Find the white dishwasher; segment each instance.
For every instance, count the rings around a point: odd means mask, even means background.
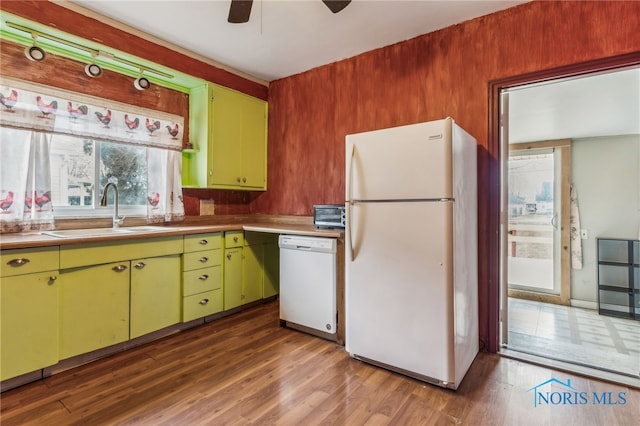
[[[280,317],[281,325],[293,328],[330,339],[335,339],[336,335],[337,306],[336,299],[336,256],[337,242],[335,238],[313,237],[283,235],[279,236],[280,257]]]

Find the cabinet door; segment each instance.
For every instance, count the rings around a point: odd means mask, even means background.
[[[242,165],[241,186],[251,188],[266,189],[267,153],[267,103],[259,99],[248,96],[243,96],[242,109]]]
[[[240,306],[242,303],[242,262],[243,248],[234,248],[225,250],[224,269],[224,309],[227,310]]]
[[[1,381],[55,364],[58,360],[58,314],[59,292],[58,271],[45,272],[2,278],[2,283],[0,287],[0,312],[1,328],[0,351]]]
[[[130,316],[130,338],[132,339],[180,322],[181,318],[181,284],[180,255],[174,255],[161,257],[131,260],[131,280],[130,295],[131,299]]]
[[[60,336],[59,343],[60,359],[64,359],[129,340],[129,288],[130,276],[129,261],[77,268],[61,271],[60,310]]]
[[[264,271],[263,288],[263,297],[266,298],[273,296],[279,293],[279,248],[276,234],[274,241],[264,245],[264,258],[263,267]]]
[[[242,164],[241,160],[242,150],[241,142],[242,134],[242,99],[239,94],[231,90],[215,85],[213,91],[213,118],[211,148],[209,161],[212,167],[209,184],[215,186],[238,186],[241,182]]]
[[[244,247],[243,266],[243,279],[242,304],[253,302],[262,298],[263,274],[262,263],[263,265],[263,244],[257,244]]]

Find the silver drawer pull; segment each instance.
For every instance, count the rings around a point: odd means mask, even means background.
[[[210,299],[203,299],[199,301],[199,304],[204,305],[208,304],[209,300]]]
[[[50,285],[55,284],[53,283],[57,280],[57,276],[51,276],[50,275],[48,284]]]
[[[112,268],[113,271],[118,272],[122,272],[126,270],[128,268],[124,265],[117,265]]]
[[[206,245],[208,244],[208,240],[204,239],[203,239],[199,241],[199,244],[202,245]]]
[[[203,281],[207,280],[209,276],[205,274],[204,274],[200,276],[199,275],[198,279]]]
[[[142,269],[147,265],[143,262],[139,262],[134,265],[135,268],[140,270],[141,269]]]
[[[229,254],[226,255],[227,259],[230,260],[231,260],[232,256],[230,252]]]
[[[18,259],[13,259],[7,262],[8,265],[14,267],[18,267],[23,266],[30,262],[30,259],[26,258],[16,258]]]
[[[209,259],[206,257],[204,256],[202,257],[198,260],[202,263],[206,263]]]
[[[233,237],[233,241],[237,243],[238,242],[238,238],[239,237],[235,236]]]

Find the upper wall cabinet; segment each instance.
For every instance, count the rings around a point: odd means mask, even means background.
[[[189,187],[246,190],[266,190],[267,162],[267,102],[215,84],[208,83],[190,92],[190,140],[195,146],[195,151],[183,153],[183,186]]]

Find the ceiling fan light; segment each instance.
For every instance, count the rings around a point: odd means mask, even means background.
[[[134,80],[134,87],[138,90],[146,90],[150,87],[150,83],[149,80],[144,77],[140,77]]]
[[[97,78],[101,77],[102,73],[102,68],[98,65],[94,63],[90,64],[85,65],[85,72],[88,76],[93,78]]]
[[[25,50],[25,55],[29,60],[38,62],[44,60],[46,56],[46,54],[44,50],[39,47],[34,45],[35,46],[28,46]]]

